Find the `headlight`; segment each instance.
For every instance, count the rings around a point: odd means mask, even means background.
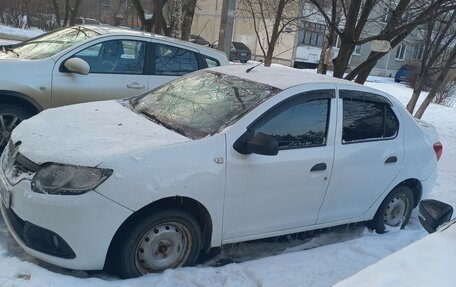
[[[39,193],[71,195],[75,195],[84,193],[94,189],[108,178],[113,173],[113,169],[106,169],[69,165],[53,163],[47,163],[42,165],[35,175],[32,181],[32,190]]]

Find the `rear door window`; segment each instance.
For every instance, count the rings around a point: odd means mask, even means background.
[[[343,101],[343,120],[342,143],[347,144],[368,141],[383,140],[395,138],[399,130],[399,123],[397,118],[392,109],[388,99],[378,95],[367,93],[362,93],[355,91],[341,90],[340,94]]]

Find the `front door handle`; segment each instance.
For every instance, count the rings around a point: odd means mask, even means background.
[[[386,158],[385,164],[389,164],[396,163],[397,161],[397,157],[395,156],[390,156],[387,160]]]
[[[133,83],[127,84],[127,88],[131,89],[135,89],[139,90],[141,89],[145,89],[145,86],[140,84],[137,82],[131,82]]]
[[[319,163],[315,165],[311,168],[310,172],[322,171],[326,170],[327,166],[326,163]]]

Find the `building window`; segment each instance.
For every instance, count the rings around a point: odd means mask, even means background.
[[[414,45],[413,55],[413,59],[417,60],[421,60],[422,59],[423,49],[423,44],[421,43],[419,43]]]
[[[314,23],[310,22],[304,22],[304,37],[303,44],[305,45],[321,47],[323,45],[323,41],[324,39],[326,26],[323,24]]]
[[[360,55],[361,53],[361,45],[356,45],[354,51],[353,50],[353,55]]]
[[[399,44],[396,51],[395,59],[399,61],[403,61],[405,57],[406,47],[408,46],[401,44]]]

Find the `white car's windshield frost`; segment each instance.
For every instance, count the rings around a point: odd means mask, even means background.
[[[216,133],[229,125],[270,97],[278,93],[280,89],[263,84],[246,80],[233,76],[211,71],[203,71],[181,78],[152,91],[148,94],[133,98],[131,102],[135,110],[146,115],[165,126],[193,139],[201,138]]]
[[[52,56],[80,42],[99,35],[100,34],[87,28],[76,26],[55,31],[21,43],[14,46],[9,49],[16,57],[26,59],[37,60]]]

